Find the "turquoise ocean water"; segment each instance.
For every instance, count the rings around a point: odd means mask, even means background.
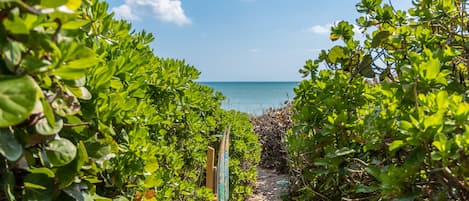
[[[263,111],[271,107],[276,108],[281,106],[287,100],[291,101],[294,97],[294,88],[299,82],[201,82],[199,83],[213,88],[217,91],[223,93],[226,99],[221,106],[225,109],[233,109],[255,115],[262,114]]]

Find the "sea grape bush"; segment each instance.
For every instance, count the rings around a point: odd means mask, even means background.
[[[213,200],[213,194],[204,187],[206,151],[207,146],[216,146],[219,139],[215,136],[230,126],[232,143],[230,171],[232,200],[243,200],[248,196],[255,181],[255,175],[260,149],[247,117],[241,113],[224,111],[220,107],[223,96],[210,88],[194,83],[200,73],[194,68],[179,60],[158,58],[149,47],[154,38],[150,33],[132,31],[129,22],[113,20],[106,3],[95,0],[83,1],[79,0],[33,1],[8,0],[0,2],[0,52],[0,173],[1,183],[0,200]]]
[[[355,39],[352,23],[341,21],[331,28],[330,40],[343,42],[320,54],[317,60],[308,60],[300,72],[310,78],[303,81],[296,87],[294,126],[288,136],[288,149],[291,180],[291,200],[469,200],[469,108],[467,88],[468,77],[469,45],[467,0],[413,0],[413,7],[406,11],[398,10],[380,0],[361,0],[357,5],[357,11],[364,15],[355,21],[366,38],[362,41]],[[317,71],[320,65],[326,66],[325,70]]]

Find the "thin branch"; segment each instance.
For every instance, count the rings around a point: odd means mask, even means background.
[[[68,123],[64,123],[63,126],[67,127],[71,127],[86,126],[90,126],[93,124],[90,122],[83,122],[81,123],[72,124]]]

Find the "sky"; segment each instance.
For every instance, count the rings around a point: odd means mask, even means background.
[[[128,20],[136,31],[144,30],[153,33],[156,39],[151,45],[157,56],[181,59],[194,66],[201,72],[199,81],[298,81],[302,79],[298,71],[304,64],[307,59],[315,59],[321,49],[329,49],[335,44],[329,40],[330,25],[342,20],[353,22],[360,16],[355,7],[357,0],[212,0],[109,0],[110,11],[114,12],[116,18]],[[392,0],[393,5],[399,9],[411,7],[411,0]]]

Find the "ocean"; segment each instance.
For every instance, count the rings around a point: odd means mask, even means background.
[[[287,101],[293,100],[294,96],[294,88],[299,82],[201,82],[199,83],[213,88],[217,91],[220,91],[226,98],[222,104],[222,108],[227,109],[233,109],[255,115],[261,114],[266,110],[270,108],[277,108],[282,106]]]

